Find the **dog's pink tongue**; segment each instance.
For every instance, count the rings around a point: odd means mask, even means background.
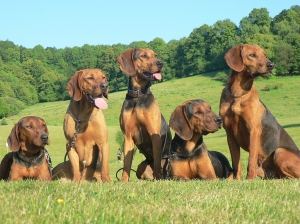
[[[95,98],[94,100],[95,106],[99,108],[100,109],[107,109],[108,108],[108,104],[106,102],[103,98]]]
[[[154,73],[153,76],[154,76],[156,80],[161,80],[162,77],[160,73]]]

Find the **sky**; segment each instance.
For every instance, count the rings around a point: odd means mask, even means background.
[[[300,5],[300,0],[186,0],[75,0],[1,0],[0,9],[0,40],[4,41],[8,40],[19,46],[31,48],[41,44],[44,48],[49,47],[61,48],[87,45],[98,45],[129,44],[135,41],[144,41],[149,42],[158,37],[163,39],[166,43],[173,39],[178,40],[189,35],[194,29],[206,24],[211,26],[219,20],[229,19],[238,26],[242,18],[248,16],[251,11],[255,8],[267,8],[269,14],[272,18],[279,14],[282,10],[287,9],[294,5]]]

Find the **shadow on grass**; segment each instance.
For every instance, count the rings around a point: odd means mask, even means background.
[[[300,127],[300,124],[290,124],[288,125],[284,125],[281,127],[286,128],[299,127]]]

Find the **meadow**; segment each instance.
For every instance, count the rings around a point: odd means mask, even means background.
[[[110,175],[113,181],[109,184],[97,183],[63,183],[56,181],[49,183],[38,181],[0,182],[0,223],[114,223],[299,223],[300,219],[298,213],[300,205],[300,180],[262,180],[258,178],[252,181],[245,181],[248,154],[242,150],[243,180],[239,181],[191,181],[187,182],[173,181],[142,181],[137,179],[132,171],[130,182],[125,184],[118,181],[115,176],[117,170],[124,165],[117,161],[117,151],[120,146],[116,140],[116,134],[120,131],[118,119],[126,91],[110,93],[108,101],[109,108],[103,111],[108,125],[110,150]],[[280,123],[291,136],[297,145],[300,146],[300,101],[299,90],[300,76],[290,76],[286,77],[274,77],[267,79],[259,78],[254,82],[262,100]],[[188,100],[200,98],[212,105],[212,110],[218,113],[220,93],[224,87],[224,83],[214,78],[215,73],[208,73],[155,84],[150,88],[159,104],[162,113],[168,122],[176,106]],[[65,153],[65,140],[62,127],[64,117],[69,101],[42,103],[31,106],[21,111],[18,115],[6,118],[8,125],[0,127],[0,159],[9,151],[5,145],[8,136],[14,124],[22,117],[28,115],[40,116],[45,119],[49,129],[50,145],[46,147],[50,154],[54,166],[63,161]],[[217,132],[203,137],[208,149],[223,152],[230,161],[230,156],[224,128]],[[144,159],[142,154],[136,152],[132,168],[136,169],[137,165]]]

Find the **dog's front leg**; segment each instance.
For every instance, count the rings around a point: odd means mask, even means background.
[[[37,180],[51,181],[51,178],[49,170],[47,161],[46,160],[45,158],[44,165],[41,167],[42,168],[36,171],[37,172],[36,177]]]
[[[99,154],[100,167],[101,171],[101,176],[102,182],[111,182],[111,180],[109,174],[109,146],[108,142],[104,142],[101,147],[98,146],[100,151]]]
[[[73,181],[79,182],[81,178],[80,172],[79,161],[80,163],[79,158],[79,157],[77,153],[74,148],[70,148],[70,150],[68,152],[68,156],[71,163],[72,170],[73,176]]]
[[[151,137],[152,144],[153,156],[154,163],[153,166],[153,174],[155,179],[161,179],[161,163],[162,145],[162,139],[160,135],[161,134],[152,134]]]
[[[232,160],[233,173],[234,177],[236,180],[240,180],[241,178],[242,173],[242,169],[240,157],[240,148],[237,142],[236,141],[234,136],[232,132],[225,129],[227,134],[227,140],[230,151],[231,156]]]
[[[134,142],[131,136],[124,135],[124,163],[122,176],[121,181],[124,182],[128,182],[129,180],[130,175],[130,171],[132,164],[133,155],[134,149]]]
[[[261,132],[259,127],[258,129],[250,131],[250,140],[251,138],[249,149],[249,154],[247,171],[247,175],[246,179],[252,179],[256,178],[257,174],[258,155],[259,147],[261,147],[260,144],[260,138]]]

